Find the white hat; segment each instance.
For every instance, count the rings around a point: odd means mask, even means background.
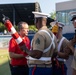
[[[76,11],[73,11],[69,12],[69,15],[73,16],[76,15]]]
[[[46,18],[50,15],[44,13],[38,12],[32,12],[35,16],[37,18],[41,17]]]
[[[71,17],[71,21],[72,21],[76,20],[76,11],[72,11],[68,14],[71,15],[72,19]]]
[[[58,26],[60,27],[64,27],[65,26],[64,23],[60,22],[58,22]]]

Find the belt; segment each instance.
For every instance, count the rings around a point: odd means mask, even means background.
[[[51,61],[51,57],[42,57],[39,59],[34,58],[30,56],[29,57],[25,57],[30,60],[35,60],[46,61]],[[59,62],[60,61],[64,61],[65,63],[66,60],[61,58],[57,58]]]
[[[20,65],[14,66],[10,65],[13,67],[28,67],[28,65]]]
[[[67,60],[61,58],[56,58],[59,60],[57,61],[64,62]]]
[[[29,67],[36,67],[34,66],[38,67],[49,68],[53,67],[52,66],[51,64],[47,65],[49,64],[30,64]]]

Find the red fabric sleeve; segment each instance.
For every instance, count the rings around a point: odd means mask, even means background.
[[[15,52],[15,49],[17,44],[15,40],[13,39],[15,38],[12,38],[9,43],[9,52]]]

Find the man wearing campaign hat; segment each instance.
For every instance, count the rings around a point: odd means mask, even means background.
[[[62,33],[64,25],[65,26],[62,22],[58,22],[58,26],[57,24],[58,28],[56,34],[58,45],[58,58],[56,58],[61,60],[58,60],[59,64],[59,67],[55,68],[54,71],[54,75],[67,75],[67,67],[65,63],[65,59],[66,61],[69,57],[70,49],[67,49],[67,44],[69,43],[69,39],[68,41],[65,37],[63,37]],[[54,29],[56,28],[52,28]],[[53,31],[54,31],[55,30],[53,30]]]
[[[75,49],[76,49],[76,11],[71,13],[72,17],[72,19],[71,20],[75,29],[75,34],[73,39],[71,40],[74,45]],[[73,68],[73,72],[72,75],[76,75],[76,50],[74,51],[74,55],[71,67]]]
[[[56,53],[55,54],[56,57],[57,49],[57,43],[56,38],[52,32],[48,29],[46,25],[47,21],[47,16],[49,15],[39,12],[33,12],[33,13],[35,17],[35,24],[38,30],[38,31],[34,36],[32,42],[31,51],[27,50],[24,45],[24,47],[21,47],[21,50],[22,48],[24,52],[24,49],[27,53],[28,54],[31,56],[27,57],[29,66],[29,75],[52,75],[52,63],[51,65],[52,61],[51,63],[51,57],[55,55],[52,54]]]

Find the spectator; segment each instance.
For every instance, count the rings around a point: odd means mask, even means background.
[[[11,75],[28,75],[29,71],[28,64],[27,63],[27,59],[25,58],[27,55],[27,53],[24,53],[24,52],[20,50],[20,48],[16,42],[14,38],[11,38],[10,42],[9,43],[9,55],[11,59],[10,62]],[[19,22],[18,25],[19,34],[25,43],[28,49],[30,49],[30,41],[28,37],[27,38],[28,32],[29,31],[28,24],[25,22]]]

